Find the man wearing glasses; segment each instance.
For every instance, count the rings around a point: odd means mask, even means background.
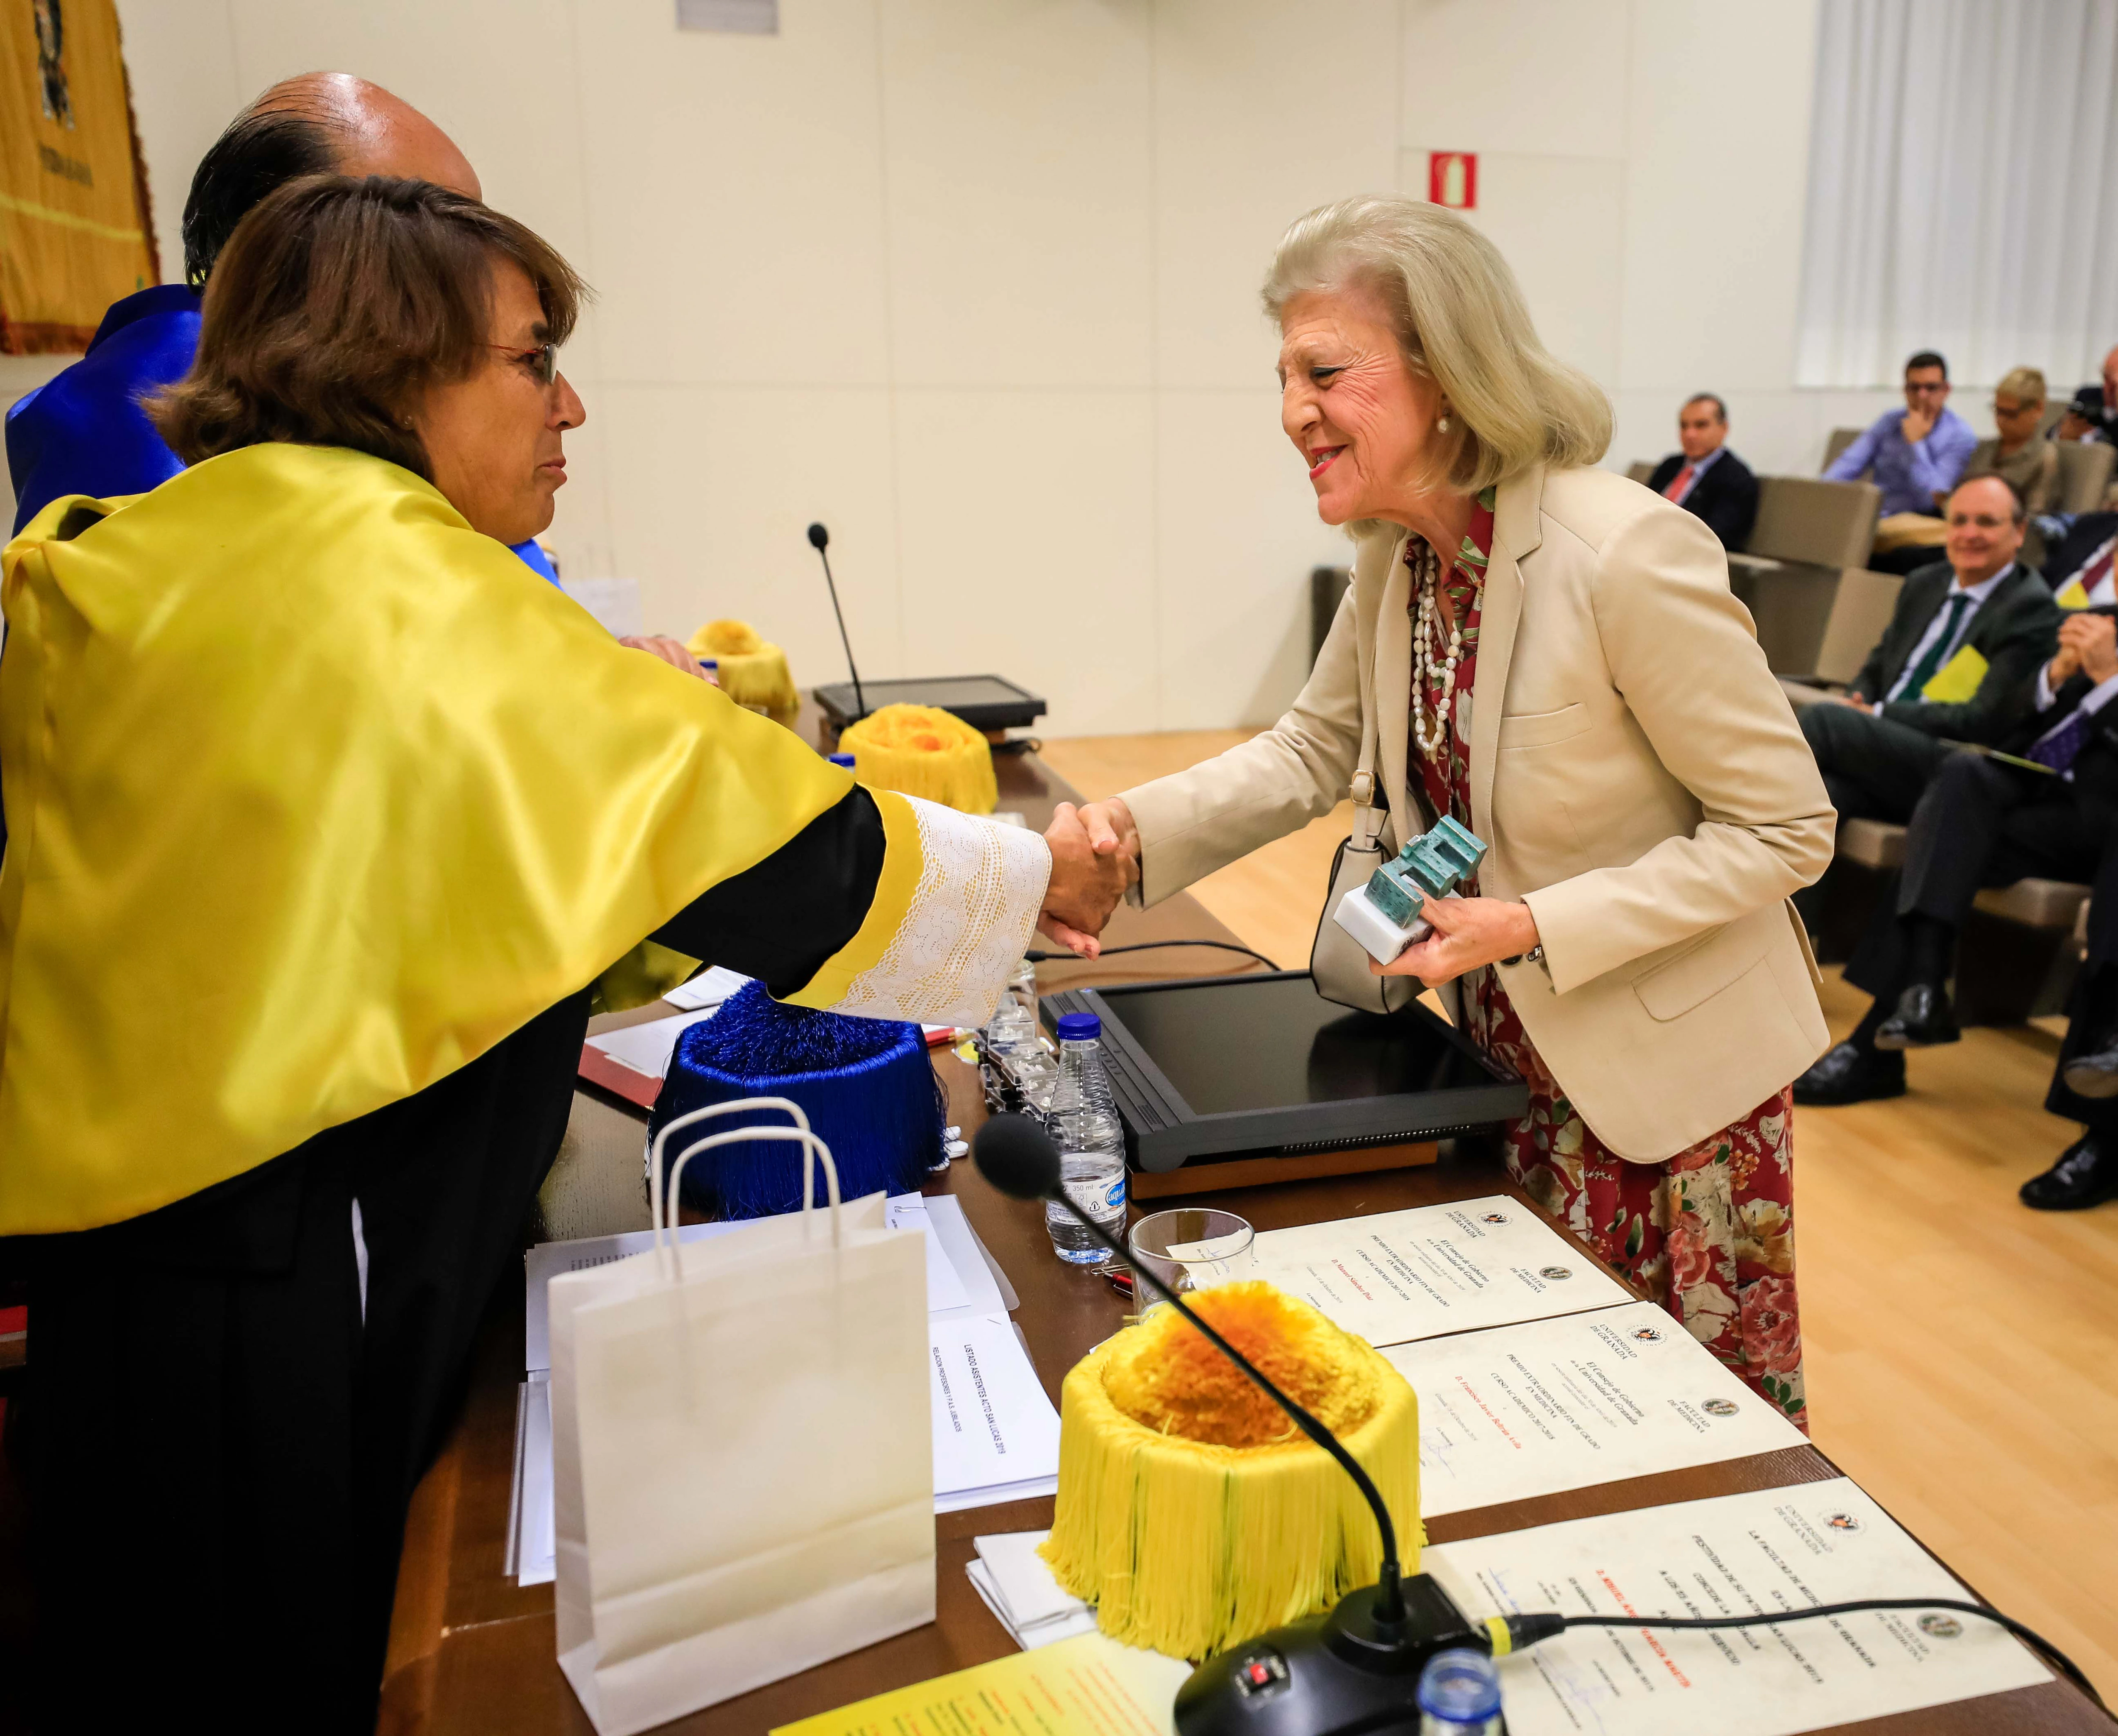
[[[1880,512],[1885,516],[1903,513],[1935,516],[1936,498],[1949,494],[1978,442],[1971,427],[1946,405],[1950,390],[1945,359],[1935,351],[1921,351],[1908,359],[1903,374],[1906,409],[1888,410],[1849,445],[1824,473],[1827,479],[1854,482],[1871,472],[1881,493]]]

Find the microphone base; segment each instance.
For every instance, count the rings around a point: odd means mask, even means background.
[[[1419,1672],[1433,1653],[1456,1646],[1486,1650],[1488,1636],[1472,1625],[1431,1576],[1417,1575],[1402,1582],[1406,1619],[1400,1623],[1385,1623],[1376,1618],[1376,1586],[1354,1590],[1328,1613],[1267,1632],[1205,1661],[1177,1694],[1174,1723],[1179,1736],[1336,1736],[1417,1729],[1420,1720],[1413,1694]]]

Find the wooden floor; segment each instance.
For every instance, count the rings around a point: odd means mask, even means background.
[[[1813,1438],[1983,1595],[2066,1650],[2109,1697],[2118,1702],[2118,1202],[2081,1214],[2037,1214],[2019,1206],[2016,1187],[2048,1164],[2079,1129],[2041,1111],[2058,1044],[2051,1029],[1970,1030],[1960,1044],[1910,1056],[1910,1095],[1894,1102],[1800,1112],[1797,1123],[1798,1262]],[[1350,828],[1350,807],[1191,888],[1231,929],[1286,967],[1305,965],[1332,851]],[[1249,732],[1220,731],[1048,742],[1045,758],[1089,796],[1101,796],[1183,766],[1243,740]],[[1824,1002],[1835,1035],[1843,1035],[1866,1004],[1830,972]]]

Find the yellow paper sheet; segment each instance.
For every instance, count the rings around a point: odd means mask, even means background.
[[[1989,666],[1986,658],[1967,644],[1935,674],[1921,689],[1921,698],[1932,702],[1959,703],[1971,700],[1977,692]]]
[[[1190,1673],[1189,1666],[1154,1653],[1124,1646],[1093,1632],[872,1697],[775,1729],[770,1736],[934,1736],[934,1733],[978,1732],[980,1736],[1172,1736],[1174,1695]]]

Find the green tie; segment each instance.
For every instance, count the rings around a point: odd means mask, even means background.
[[[1917,701],[1926,686],[1942,666],[1965,616],[1975,602],[1968,592],[1958,589],[1947,599],[1945,607],[1951,611],[1940,632],[1933,639],[1915,669],[1896,691],[1908,702]]]

